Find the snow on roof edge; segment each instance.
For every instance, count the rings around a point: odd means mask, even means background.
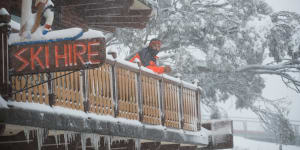
[[[0,15],[9,15],[8,11],[4,8],[1,8],[0,11]]]
[[[165,126],[160,125],[156,125],[144,124],[137,120],[131,120],[124,118],[116,118],[112,116],[106,115],[98,115],[94,113],[85,113],[84,111],[69,109],[71,108],[66,108],[59,106],[50,107],[49,105],[42,104],[36,103],[22,102],[18,102],[9,100],[8,102],[5,101],[7,105],[22,109],[39,111],[41,112],[56,114],[60,115],[63,114],[77,117],[81,117],[82,119],[89,118],[106,121],[125,124],[132,125],[139,127],[143,127],[149,129],[155,129],[159,130],[175,132],[181,134],[182,136],[185,135],[193,135],[198,136],[204,141],[208,141],[208,139],[209,131],[203,130],[203,128],[199,131],[188,131],[180,129],[169,128]],[[0,95],[0,102],[2,101],[2,97]],[[42,113],[40,114],[43,115]]]

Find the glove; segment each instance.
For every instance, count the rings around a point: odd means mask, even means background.
[[[49,31],[50,30],[45,30],[45,28],[42,32],[43,35],[46,35]]]
[[[171,67],[169,66],[165,66],[164,68],[164,72],[167,73],[171,72]]]

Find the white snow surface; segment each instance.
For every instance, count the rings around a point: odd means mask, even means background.
[[[20,29],[20,24],[12,20],[11,20],[9,24],[10,25],[12,29],[17,30],[19,31]]]
[[[30,39],[28,39],[20,37],[19,33],[14,33],[10,34],[9,41],[9,43],[10,45],[18,42],[23,42],[34,41],[55,39],[62,38],[68,38],[73,37],[80,33],[83,30],[80,28],[71,28],[67,29],[59,30],[52,31],[46,34],[47,35],[42,35],[43,26],[42,28],[42,26],[38,28],[37,31],[32,34]],[[88,39],[100,37],[104,37],[104,36],[103,32],[95,30],[90,29],[86,32],[84,32],[84,34],[78,39]]]
[[[279,149],[279,145],[274,143],[264,142],[252,140],[245,138],[237,136],[234,136],[234,148],[231,150],[277,150]],[[283,145],[283,150],[300,150],[300,147],[296,146],[288,145]]]
[[[180,129],[174,129],[168,128],[164,126],[158,125],[151,125],[143,124],[140,122],[136,120],[131,120],[124,118],[114,118],[113,116],[103,115],[98,115],[94,113],[86,113],[82,111],[76,110],[71,109],[58,106],[51,107],[47,105],[43,104],[34,103],[22,102],[18,102],[9,100],[7,103],[2,98],[0,98],[0,106],[2,106],[2,105],[2,101],[4,101],[5,102],[3,105],[7,107],[7,105],[10,106],[17,108],[29,110],[33,110],[40,111],[40,115],[43,116],[45,112],[46,113],[51,113],[60,115],[63,114],[71,116],[80,117],[84,119],[85,118],[91,118],[93,119],[107,121],[115,123],[119,123],[137,126],[138,127],[144,127],[148,129],[152,129],[165,130],[179,133],[183,134],[184,133],[190,135],[196,135],[201,136],[201,139],[204,143],[208,141],[208,135],[211,133],[202,128],[202,130],[198,132],[184,131]]]
[[[8,108],[7,103],[8,102],[4,100],[0,94],[0,108]]]
[[[198,88],[197,86],[191,83],[186,82],[182,80],[181,80],[178,78],[173,77],[166,74],[158,74],[152,71],[152,70],[145,67],[141,66],[141,70],[151,74],[159,76],[164,78],[178,83],[182,83],[184,87],[191,88],[189,89],[194,89],[194,90]],[[107,55],[106,59],[113,61],[115,61],[122,64],[135,69],[139,69],[138,65],[135,63],[130,62],[119,58],[114,59],[111,55]]]

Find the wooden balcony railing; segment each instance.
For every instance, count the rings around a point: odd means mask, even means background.
[[[59,106],[82,111],[94,113],[101,115],[107,115],[124,118],[132,120],[138,120],[144,123],[154,125],[162,125],[167,127],[195,131],[200,128],[200,102],[199,98],[200,90],[196,87],[180,80],[166,75],[159,75],[152,73],[143,67],[139,67],[135,64],[126,63],[118,61],[112,59],[108,59],[105,64],[98,68],[74,72],[66,72],[46,73],[30,75],[16,76],[12,76],[11,80],[13,91],[18,91],[26,87],[34,86],[33,88],[29,88],[13,95],[13,99],[19,102],[26,102],[37,103],[54,106]],[[55,97],[51,97],[54,93]]]

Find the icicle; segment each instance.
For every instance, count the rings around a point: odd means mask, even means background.
[[[57,147],[58,149],[58,137],[59,139],[57,132],[55,131],[56,134],[54,135],[55,141]]]
[[[30,129],[26,127],[24,129],[24,134],[27,140],[28,145],[30,141]]]
[[[140,150],[141,148],[141,144],[140,139],[135,139],[135,150]]]
[[[99,149],[100,135],[94,134],[93,134],[91,138],[91,142],[95,150],[98,150]]]
[[[111,141],[112,143],[111,138],[110,136],[105,136],[104,139],[105,145],[109,146],[108,147],[108,150],[111,150]]]
[[[68,150],[68,133],[66,132],[64,132],[64,140],[65,150]]]
[[[75,138],[76,134],[73,132],[68,132],[67,135],[67,141],[71,143],[71,142],[75,140]]]
[[[128,143],[128,139],[123,137],[119,137],[115,136],[117,137],[114,136],[110,138],[112,139],[111,140],[112,144],[114,142],[119,142],[120,143],[122,141],[126,143]]]
[[[44,141],[44,129],[40,128],[37,128],[36,132],[37,136],[38,148],[38,150],[41,150],[42,145]]]
[[[81,133],[81,140],[82,150],[86,150],[86,134],[85,133]]]

